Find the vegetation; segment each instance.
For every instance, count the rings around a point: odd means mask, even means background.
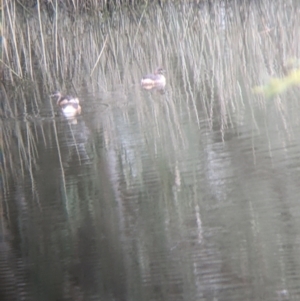
[[[297,87],[300,83],[300,68],[291,66],[290,70],[289,71],[288,70],[286,75],[280,78],[275,77],[270,79],[265,85],[259,86],[254,87],[254,92],[258,94],[262,94],[267,97],[272,97],[276,96],[281,93],[285,92],[287,90],[296,86]],[[295,64],[292,61],[291,64]]]
[[[287,27],[291,21],[296,29],[298,21],[293,8],[293,1],[278,2],[273,5],[277,9],[269,10],[268,1],[239,3],[226,1],[213,4],[209,1],[201,1],[201,6],[195,9],[199,3],[181,3],[161,1],[162,7],[152,2],[122,1],[122,9],[111,10],[111,14],[106,14],[105,6],[114,4],[121,8],[121,1],[7,1],[3,12],[3,24],[5,35],[2,64],[5,71],[5,80],[1,85],[2,104],[1,109],[1,116],[17,118],[21,116],[28,118],[54,117],[53,104],[49,101],[48,94],[56,90],[72,91],[79,95],[78,88],[99,93],[112,90],[120,84],[126,92],[133,83],[139,83],[142,73],[161,64],[172,74],[168,79],[168,86],[182,90],[185,101],[173,98],[174,108],[185,105],[199,125],[198,108],[202,107],[207,116],[207,121],[212,120],[217,108],[224,127],[228,126],[233,120],[232,112],[243,111],[246,100],[260,101],[260,96],[252,98],[252,88],[266,82],[271,77],[285,73],[285,59],[296,56],[292,46],[297,40],[297,31],[291,32]],[[34,141],[26,144],[19,141],[16,145],[25,145],[22,154],[35,154],[28,147],[34,146]],[[297,73],[292,73],[287,79],[287,83],[297,83]],[[282,24],[280,30],[273,24]],[[30,133],[26,133],[26,138],[34,136]],[[285,89],[286,83],[279,90]],[[28,157],[24,162],[31,162]]]

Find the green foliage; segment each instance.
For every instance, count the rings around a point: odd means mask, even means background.
[[[285,91],[290,88],[296,86],[300,84],[300,68],[298,69],[294,69],[288,73],[288,75],[282,78],[272,78],[266,85],[254,87],[253,92],[259,94],[263,94],[267,97],[272,97],[284,92]]]

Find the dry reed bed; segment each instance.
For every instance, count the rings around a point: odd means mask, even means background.
[[[162,8],[154,5],[142,6],[133,10],[129,7],[116,11],[108,18],[100,12],[92,15],[85,14],[69,17],[59,5],[55,6],[56,13],[51,17],[39,6],[29,10],[21,9],[14,0],[6,3],[3,16],[3,27],[5,39],[3,50],[3,62],[6,69],[6,79],[17,88],[12,92],[8,91],[7,104],[3,114],[11,116],[38,115],[48,92],[58,89],[76,91],[76,87],[83,86],[94,92],[113,90],[116,85],[122,85],[125,92],[134,83],[139,83],[141,74],[146,70],[162,63],[169,73],[168,79],[170,87],[184,94],[184,98],[176,97],[177,92],[168,95],[174,126],[165,125],[174,130],[180,129],[178,106],[186,105],[196,117],[199,124],[198,107],[203,107],[208,119],[212,120],[216,106],[226,127],[239,111],[244,111],[245,101],[250,102],[261,98],[253,98],[251,89],[254,85],[262,83],[270,76],[281,74],[289,57],[299,57],[298,34],[299,19],[293,1],[277,2],[270,5],[270,1],[252,2],[246,6],[235,4],[228,6],[222,2],[209,6],[180,5],[169,3]],[[34,159],[35,139],[29,126],[26,138],[18,132],[19,145],[23,145],[19,160],[29,166]],[[137,109],[142,121],[146,113],[144,104],[138,104]],[[23,100],[12,104],[8,99]],[[24,91],[32,97],[24,97]]]
[[[213,92],[217,86],[226,101],[232,101],[237,95],[238,83],[241,78],[247,84],[251,86],[254,78],[257,83],[269,75],[279,74],[287,58],[298,56],[298,34],[296,29],[299,21],[290,4],[290,12],[287,3],[274,5],[269,10],[268,1],[246,7],[241,12],[238,6],[215,5],[210,11],[207,6],[197,10],[192,6],[178,6],[170,4],[162,9],[156,6],[145,7],[135,11],[128,9],[115,12],[111,19],[104,19],[101,14],[92,17],[88,15],[76,16],[72,19],[65,15],[65,10],[58,10],[52,20],[45,12],[35,8],[31,13],[19,12],[13,0],[5,9],[4,20],[6,40],[3,59],[8,71],[8,75],[13,82],[19,79],[36,81],[41,79],[48,89],[65,86],[71,81],[75,84],[83,81],[95,84],[106,91],[116,84],[131,84],[139,81],[141,73],[152,64],[164,64],[166,69],[177,60],[176,72],[180,75],[186,89],[205,88]],[[293,30],[287,27],[293,22]]]
[[[260,97],[253,96],[251,90],[253,86],[265,82],[269,76],[277,76],[282,73],[287,59],[299,56],[298,35],[299,18],[290,1],[267,2],[262,0],[259,6],[252,4],[243,10],[238,6],[227,7],[216,4],[211,8],[196,9],[191,6],[166,5],[163,10],[157,7],[142,8],[138,11],[115,12],[111,19],[106,20],[99,16],[91,18],[85,15],[71,19],[60,9],[52,20],[45,12],[40,10],[29,13],[17,11],[12,0],[6,8],[4,24],[6,40],[3,59],[6,66],[6,78],[14,88],[2,84],[1,92],[5,100],[2,115],[13,118],[1,119],[0,139],[3,153],[2,175],[4,190],[8,190],[8,182],[13,178],[17,188],[24,186],[24,178],[33,185],[31,191],[38,206],[38,190],[35,181],[35,167],[38,154],[37,145],[44,143],[47,147],[56,146],[60,157],[60,148],[55,120],[43,123],[43,107],[49,102],[48,94],[58,88],[68,91],[84,85],[94,93],[113,90],[116,85],[121,85],[125,95],[132,84],[139,83],[142,72],[162,63],[167,70],[169,88],[164,98],[167,102],[136,102],[135,107],[139,124],[130,124],[131,107],[123,107],[118,113],[123,119],[128,136],[118,135],[116,110],[107,110],[105,116],[101,116],[106,139],[118,143],[121,147],[112,148],[123,161],[122,170],[127,187],[137,187],[136,182],[143,183],[143,153],[148,152],[153,159],[157,154],[148,148],[154,144],[156,148],[164,148],[166,157],[149,163],[153,188],[176,186],[180,188],[181,180],[191,189],[187,179],[182,176],[190,172],[190,166],[201,168],[199,161],[192,160],[181,146],[185,143],[184,130],[180,119],[181,113],[186,108],[189,112],[191,123],[196,120],[199,126],[198,108],[203,108],[208,120],[213,120],[216,106],[224,127],[243,114],[247,102],[251,105],[258,100],[264,107],[267,103]],[[63,186],[65,196],[73,199],[71,223],[81,221],[82,207],[76,201],[85,194],[87,202],[94,197],[94,191],[99,190],[99,180],[102,176],[103,157],[95,156],[94,166],[96,178],[92,184],[88,176],[81,179],[80,197],[76,193],[76,186],[66,187],[64,167],[61,160],[61,181],[59,185]],[[185,215],[198,197],[196,188],[193,193],[186,195],[186,202],[180,202],[164,211],[171,215],[170,210],[176,210],[174,217],[178,215],[178,232],[186,230]],[[130,142],[130,131],[136,126],[140,127],[141,144]],[[173,190],[174,198],[181,199],[184,193],[183,189]],[[151,122],[157,125],[152,129],[148,129]],[[163,183],[155,187],[155,179]],[[23,198],[23,203],[30,202],[29,198]],[[35,238],[36,231],[28,237]],[[135,95],[142,92],[137,88]],[[157,161],[160,166],[152,166]],[[146,235],[141,241],[148,240]],[[132,196],[135,190],[129,190]],[[36,241],[41,242],[40,235]],[[120,195],[122,190],[117,188]]]

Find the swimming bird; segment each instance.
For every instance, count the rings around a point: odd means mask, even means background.
[[[164,75],[162,74],[166,71],[162,68],[161,67],[157,68],[153,74],[148,74],[142,77],[141,83],[142,87],[146,89],[150,89],[154,87],[164,88],[166,84],[166,79]]]
[[[56,92],[50,96],[53,97],[57,97],[57,105],[60,107],[61,111],[66,118],[72,118],[80,114],[81,114],[81,107],[79,103],[79,99],[76,97],[71,96],[67,95],[64,96],[60,93],[62,92]]]

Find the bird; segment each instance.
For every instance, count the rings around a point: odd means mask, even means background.
[[[75,97],[68,95],[62,95],[61,92],[56,92],[53,94],[49,96],[53,97],[57,97],[57,104],[60,108],[63,115],[67,118],[73,118],[76,116],[81,114],[81,107],[79,103],[79,99],[76,97]]]
[[[166,84],[166,79],[164,75],[163,75],[165,71],[163,68],[159,67],[160,68],[157,68],[153,74],[150,74],[144,75],[141,81],[141,83],[142,87],[146,89],[150,89],[155,87],[164,88]]]

